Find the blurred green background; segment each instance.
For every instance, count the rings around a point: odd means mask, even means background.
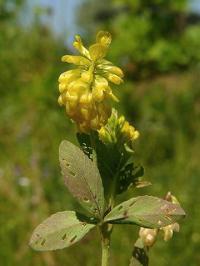
[[[100,253],[99,234],[91,233],[81,242],[70,248],[59,251],[39,253],[31,250],[27,244],[34,227],[49,215],[55,212],[72,208],[77,205],[68,192],[61,177],[58,160],[58,146],[62,139],[74,140],[75,128],[57,103],[58,92],[57,87],[57,77],[69,67],[60,62],[60,57],[72,51],[71,43],[74,34],[79,33],[83,36],[86,43],[92,40],[96,31],[100,29],[109,30],[113,36],[113,41],[108,58],[124,69],[126,82],[116,92],[121,100],[118,109],[140,130],[141,136],[136,147],[137,157],[145,167],[146,175],[153,185],[147,188],[129,192],[130,196],[137,194],[150,194],[161,197],[169,190],[178,197],[188,216],[181,224],[181,231],[169,242],[165,243],[160,238],[150,253],[150,266],[200,266],[200,109],[200,0],[193,1],[187,0],[74,0],[59,1],[41,0],[36,1],[14,0],[0,0],[0,209],[0,265],[9,266],[56,266],[75,265],[90,266],[99,265]],[[133,226],[115,226],[112,243],[111,265],[128,265],[134,241],[139,229]],[[124,199],[128,196],[123,194]]]

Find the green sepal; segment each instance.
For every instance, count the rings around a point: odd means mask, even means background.
[[[62,211],[64,212],[59,212],[52,215],[36,227],[31,237],[29,244],[34,250],[43,251],[48,251],[52,250],[61,249],[68,247],[74,244],[83,238],[92,228],[96,226],[95,224],[92,224],[93,221],[86,217],[80,214],[73,211]]]
[[[140,197],[133,198],[120,204],[113,209],[105,216],[104,221],[109,223],[116,224],[135,224],[143,227],[152,228],[160,228],[174,223],[185,216],[185,212],[184,211],[179,204],[174,204],[170,202],[156,197],[150,196],[138,196]]]
[[[91,160],[85,155],[83,151],[73,144],[65,140],[61,142],[59,150],[59,157],[62,173],[65,179],[65,183],[69,190],[72,194],[79,202],[82,206],[86,209],[95,217],[102,219],[104,212],[104,191],[101,178],[96,162]]]

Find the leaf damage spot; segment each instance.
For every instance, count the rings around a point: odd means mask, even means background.
[[[84,227],[88,224],[86,222],[82,222],[82,224]]]
[[[70,241],[70,243],[73,243],[77,237],[77,235],[75,235]]]
[[[129,206],[129,207],[133,206],[133,205],[135,202],[136,201],[132,201]]]
[[[41,243],[41,246],[44,246],[46,241],[46,239],[43,239]]]
[[[128,218],[128,211],[126,209],[123,214],[124,216],[124,218]]]
[[[73,176],[74,177],[77,175],[73,172],[74,171],[69,170],[69,174]]]
[[[84,197],[83,200],[88,203],[89,201],[90,200],[86,197]]]
[[[66,232],[62,237],[62,240],[65,240],[67,235],[66,236]]]

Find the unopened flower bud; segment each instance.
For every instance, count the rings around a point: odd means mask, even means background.
[[[123,81],[120,77],[114,74],[110,73],[108,73],[107,76],[108,80],[117,85],[121,84]]]
[[[142,239],[143,243],[146,247],[151,247],[156,242],[158,231],[157,229],[153,229],[145,228],[141,227],[139,233],[140,238]]]
[[[169,225],[162,228],[160,229],[163,230],[164,234],[164,241],[168,241],[173,237],[173,233],[175,232],[179,232],[180,228],[179,224],[178,223],[174,223],[174,224]]]

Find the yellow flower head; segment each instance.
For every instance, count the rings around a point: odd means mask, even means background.
[[[74,48],[82,55],[66,55],[62,57],[62,61],[76,65],[74,69],[62,73],[59,78],[59,87],[60,95],[58,101],[60,105],[65,105],[67,113],[70,118],[75,121],[78,127],[81,132],[89,132],[91,129],[96,130],[105,125],[111,114],[111,107],[109,104],[109,99],[117,101],[117,99],[112,92],[110,85],[110,82],[118,85],[122,82],[123,74],[122,70],[103,58],[105,57],[111,42],[111,36],[109,32],[99,31],[96,36],[96,43],[90,46],[87,50],[83,44],[80,36],[75,36],[75,40],[73,44]]]

